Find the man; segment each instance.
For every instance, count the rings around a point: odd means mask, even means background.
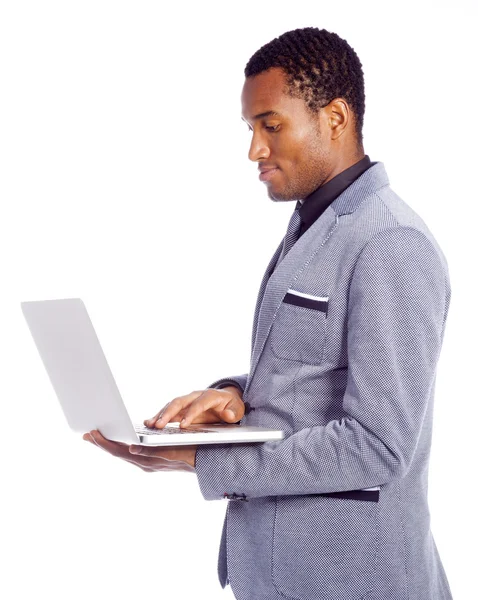
[[[238,600],[450,600],[452,596],[430,528],[427,489],[435,380],[451,293],[446,258],[425,223],[390,187],[384,165],[364,155],[362,132],[365,98],[361,64],[353,49],[336,34],[310,27],[287,32],[259,49],[246,64],[241,113],[253,134],[248,158],[257,163],[271,200],[296,202],[286,235],[274,253],[261,283],[253,323],[250,373],[216,380],[209,388],[176,398],[145,424],[161,428],[169,421],[183,419],[182,425],[219,420],[284,429],[286,438],[277,442],[161,449],[132,447],[107,441],[96,431],[84,436],[108,451],[147,470],[181,469],[195,472],[205,500],[229,499],[220,546],[218,573],[223,588],[229,582]]]

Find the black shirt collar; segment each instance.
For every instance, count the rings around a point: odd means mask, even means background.
[[[302,222],[300,230],[299,237],[306,231],[335,199],[355,180],[361,175],[371,166],[376,163],[371,162],[368,155],[365,155],[363,159],[343,171],[326,183],[318,188],[304,199],[303,203],[297,201],[296,208],[299,212]]]

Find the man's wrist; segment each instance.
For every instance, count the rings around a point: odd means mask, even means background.
[[[197,446],[192,446],[183,450],[181,460],[185,463],[191,468],[185,470],[192,471],[190,472],[196,471],[196,456]]]

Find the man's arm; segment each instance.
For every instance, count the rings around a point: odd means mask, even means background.
[[[225,492],[252,497],[312,494],[368,488],[402,477],[407,471],[413,458],[436,372],[450,296],[447,268],[426,236],[414,228],[398,227],[380,232],[366,245],[357,261],[350,287],[347,342],[348,354],[348,378],[343,400],[346,417],[318,426],[302,429],[284,440],[257,444],[242,444],[199,446],[196,455],[196,471],[201,492],[206,500],[222,499]]]

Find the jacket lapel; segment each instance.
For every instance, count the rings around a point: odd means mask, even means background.
[[[256,337],[257,329],[257,324],[259,313],[263,298],[266,287],[270,277],[270,274],[274,269],[281,252],[283,244],[283,240],[282,240],[273,255],[267,267],[262,280],[260,286],[256,303],[253,324],[251,346],[251,357],[253,352]]]
[[[294,281],[313,256],[318,252],[333,233],[338,223],[334,210],[329,206],[309,229],[299,238],[269,277],[269,273],[277,262],[282,246],[282,241],[277,249],[267,268],[259,291],[254,320],[253,331],[251,364],[247,387],[252,378],[274,319],[277,312],[288,289],[293,286]]]

